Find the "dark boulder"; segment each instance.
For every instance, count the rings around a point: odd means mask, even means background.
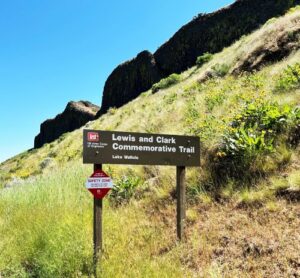
[[[97,115],[98,117],[105,113],[111,107],[119,107],[127,103],[138,96],[142,92],[150,89],[152,85],[161,79],[173,73],[179,73],[194,65],[197,57],[206,52],[215,53],[230,45],[237,40],[243,35],[248,34],[273,17],[284,14],[291,7],[300,3],[300,0],[238,0],[231,5],[216,12],[208,14],[201,14],[196,17],[190,22],[184,26],[168,41],[159,48],[153,55],[149,52],[145,51],[141,53],[134,59],[118,66],[108,78],[105,84],[101,109]]]
[[[76,102],[70,101],[67,105],[65,109],[62,113],[57,115],[54,119],[49,119],[42,123],[40,129],[40,133],[35,137],[34,144],[34,148],[42,147],[45,143],[49,143],[59,138],[63,133],[70,132],[81,127],[89,121],[94,120],[96,113],[99,111],[99,107],[87,101],[82,101]]]

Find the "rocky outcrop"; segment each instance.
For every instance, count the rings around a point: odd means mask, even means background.
[[[234,66],[232,73],[239,74],[246,71],[248,72],[252,72],[260,69],[264,66],[281,60],[286,57],[291,53],[299,49],[300,49],[300,22],[299,18],[291,18],[289,22],[286,20],[284,23],[280,22],[271,30],[265,30],[264,38],[265,36],[266,40],[262,40],[257,43],[250,46],[246,54],[241,57]]]
[[[155,62],[153,55],[149,51],[144,51],[139,54],[132,60],[124,63],[118,66],[112,73],[108,78],[105,84],[102,103],[101,110],[99,111],[99,115],[104,113],[111,107],[119,107],[133,99],[137,97],[140,93],[149,89],[152,85],[160,80],[164,75],[160,71]]]
[[[157,50],[153,55],[149,52],[145,51],[139,54],[136,58],[117,67],[108,78],[105,84],[101,109],[97,116],[104,114],[111,107],[119,107],[135,98],[142,92],[147,90],[160,79],[165,77],[173,73],[179,73],[194,65],[197,57],[206,52],[216,53],[220,51],[225,47],[231,44],[242,36],[249,33],[274,16],[282,15],[291,7],[300,3],[300,0],[238,0],[231,5],[216,12],[208,14],[201,14],[193,19],[191,22],[184,26],[168,41]]]
[[[59,138],[63,133],[70,132],[81,127],[89,121],[94,120],[96,114],[99,110],[99,107],[87,101],[82,101],[76,102],[71,101],[67,105],[65,109],[62,113],[57,115],[54,119],[49,119],[42,123],[40,129],[40,133],[35,137],[34,144],[34,148],[38,148],[42,146],[46,143],[49,143]]]
[[[168,75],[174,72],[179,73],[194,65],[197,57],[206,52],[215,53],[220,51],[225,47],[231,45],[234,41],[238,40],[241,36],[249,33],[263,24],[269,19],[275,16],[283,14],[286,10],[299,1],[277,0],[238,0],[233,4],[216,12],[209,14],[200,15],[179,30],[171,39],[158,49],[154,55],[156,62],[164,72]]]

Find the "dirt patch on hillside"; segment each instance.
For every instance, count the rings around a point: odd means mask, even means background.
[[[237,210],[233,207],[215,207],[211,209],[200,218],[202,218],[198,223],[199,232],[206,236],[208,243],[211,247],[208,264],[218,264],[224,275],[229,276],[234,273],[240,277],[300,277],[300,233],[299,229],[300,225],[300,206],[281,202],[278,211],[271,212],[265,208],[257,210]],[[196,260],[200,270],[206,267],[200,257]]]
[[[187,240],[184,246],[180,260],[183,266],[188,268],[195,272],[195,277],[208,277],[211,270],[220,274],[220,277],[268,277],[272,278],[287,277],[300,277],[300,203],[292,203],[279,199],[275,204],[275,208],[270,209],[266,205],[258,209],[248,208],[238,209],[234,203],[220,205],[216,204],[194,207],[189,209],[196,211],[198,216],[195,222],[187,221]],[[154,256],[160,256],[172,251],[175,246],[175,202],[172,206],[160,206],[151,211],[152,219],[158,226],[162,216],[165,228],[169,229],[171,239],[165,242]],[[159,213],[152,212],[159,209]]]

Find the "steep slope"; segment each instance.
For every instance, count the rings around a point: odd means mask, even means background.
[[[299,3],[299,0],[281,0],[277,1],[271,0],[238,0],[229,6],[211,14],[201,14],[183,27],[168,41],[157,50],[153,55],[146,51],[139,54],[136,58],[117,67],[108,78],[105,84],[101,109],[98,114],[99,116],[107,112],[110,107],[120,107],[137,96],[143,91],[147,90],[160,79],[174,73],[179,73],[194,65],[197,57],[206,52],[216,53],[220,51],[225,47],[231,44],[242,36],[249,33],[274,16],[282,15],[289,8]]]
[[[6,189],[0,190],[0,274],[4,277],[86,277],[92,275],[92,198],[83,186],[84,180],[91,174],[92,166],[83,166],[81,162],[82,128],[144,132],[154,132],[197,135],[202,141],[201,168],[188,168],[187,177],[188,210],[187,215],[187,241],[183,244],[177,244],[175,237],[175,167],[135,166],[117,166],[105,165],[105,169],[115,180],[117,187],[104,202],[104,254],[99,272],[104,277],[298,277],[300,261],[299,247],[300,203],[300,115],[298,107],[300,103],[300,50],[293,46],[280,61],[267,58],[257,67],[257,71],[239,74],[243,69],[236,70],[248,53],[257,58],[257,50],[274,42],[297,28],[300,18],[300,11],[297,7],[281,18],[269,21],[261,29],[246,37],[214,56],[212,60],[199,68],[194,67],[180,75],[180,82],[154,94],[150,91],[144,92],[137,98],[119,109],[109,109],[105,115],[77,130],[63,135],[57,140],[38,149],[25,152],[0,164],[0,185]]]
[[[199,68],[194,67],[182,74],[180,83],[170,88],[153,95],[150,90],[120,109],[111,109],[99,119],[86,125],[85,127],[94,128],[136,131],[177,133],[182,134],[193,134],[192,125],[203,125],[204,134],[200,134],[202,140],[206,140],[207,129],[213,129],[213,141],[209,140],[209,145],[219,140],[223,130],[214,133],[219,127],[208,126],[208,117],[212,124],[221,121],[219,117],[225,117],[227,122],[231,120],[232,115],[238,112],[239,106],[229,111],[226,107],[231,105],[235,94],[248,93],[248,98],[255,97],[257,93],[248,83],[248,78],[244,77],[237,78],[230,75],[225,78],[211,78],[202,84],[197,81],[206,79],[211,75],[218,72],[218,65],[228,65],[227,72],[234,72],[240,63],[245,57],[245,53],[257,53],[256,49],[268,44],[270,38],[276,38],[276,34],[288,34],[299,25],[299,11],[297,10],[281,18],[269,22],[259,30],[237,42],[232,46],[215,55],[213,60]],[[13,176],[26,177],[41,171],[38,162],[51,157],[60,163],[81,156],[81,129],[61,136],[56,142],[46,145],[39,150],[32,150],[2,163],[0,168],[2,179]],[[253,75],[253,83],[257,79],[257,85],[263,91],[267,91],[267,97],[282,103],[289,101],[297,103],[300,97],[297,90],[291,94],[275,94],[273,90],[277,79],[289,64],[295,64],[298,60],[298,50],[282,61],[263,69],[258,76]],[[216,103],[216,109],[208,110],[207,106],[216,96],[220,90],[225,92],[220,104]],[[198,116],[192,119],[187,119],[191,109],[195,109]],[[170,122],[175,123],[170,126]],[[226,111],[225,115],[221,114]],[[233,84],[231,89],[230,84]]]

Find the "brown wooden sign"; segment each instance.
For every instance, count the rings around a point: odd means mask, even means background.
[[[200,142],[199,137],[183,136],[159,134],[136,133],[130,132],[102,131],[100,130],[84,130],[83,135],[83,163],[100,164],[121,164],[144,165],[164,165],[187,166],[200,166]]]
[[[179,240],[184,240],[184,230],[186,214],[186,210],[185,206],[186,200],[185,166],[200,166],[200,141],[199,137],[183,136],[160,134],[154,134],[112,131],[90,130],[83,130],[83,163],[90,164],[94,164],[94,173],[102,173],[102,164],[122,164],[145,165],[175,165],[177,174],[176,182],[177,198],[177,235]],[[94,198],[94,272],[96,278],[96,267],[102,252],[102,218],[103,204],[102,199]]]

